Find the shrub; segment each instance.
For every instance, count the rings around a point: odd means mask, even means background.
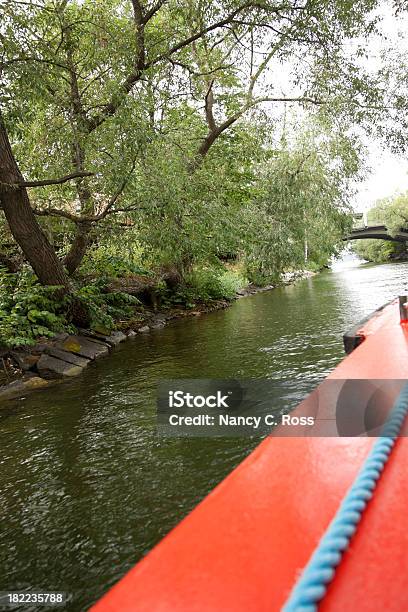
[[[255,286],[262,287],[271,284],[278,284],[281,276],[279,272],[268,269],[265,270],[258,262],[254,261],[246,261],[245,271],[250,283],[254,284]]]
[[[140,304],[140,301],[135,297],[122,292],[118,292],[112,293],[107,291],[105,281],[99,278],[96,282],[78,287],[71,295],[70,300],[79,300],[88,311],[90,318],[90,327],[95,331],[108,332],[115,327],[115,319],[125,318],[130,316],[133,312],[133,306]]]
[[[55,300],[55,292],[58,287],[49,286],[45,287],[39,284],[35,276],[28,269],[24,269],[18,274],[11,274],[0,267],[0,345],[9,346],[33,345],[39,336],[52,337],[55,333],[63,330],[68,325],[64,315],[61,311],[61,301]]]
[[[354,252],[360,257],[374,263],[383,263],[391,260],[394,258],[406,253],[405,246],[403,243],[393,242],[376,239],[369,239],[358,241],[353,246]]]
[[[248,285],[248,280],[244,276],[237,272],[230,270],[226,270],[221,276],[220,280],[223,297],[229,300],[235,298],[238,290]]]
[[[19,274],[11,274],[0,267],[0,346],[15,347],[26,345],[34,345],[39,337],[52,337],[60,331],[74,332],[75,330],[70,321],[70,307],[75,300],[83,304],[90,316],[90,326],[93,330],[107,333],[115,327],[115,320],[128,317],[133,313],[133,306],[141,303],[135,297],[121,292],[109,293],[103,280],[99,280],[93,284],[79,285],[73,289],[72,293],[61,299],[57,298],[55,294],[58,287],[40,285],[34,274],[27,269],[23,269]]]
[[[199,268],[185,276],[185,283],[179,287],[175,293],[170,295],[168,291],[162,292],[162,298],[165,302],[182,305],[188,308],[193,308],[197,302],[206,303],[213,301],[224,299],[231,300],[235,298],[238,290],[247,284],[247,280],[239,273],[234,271],[226,270],[222,267],[218,268]]]

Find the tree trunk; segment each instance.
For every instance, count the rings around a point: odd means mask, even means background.
[[[6,129],[0,114],[0,205],[4,212],[12,234],[14,238],[21,248],[27,260],[31,265],[40,282],[44,285],[60,285],[65,288],[69,288],[69,278],[63,266],[50,243],[38,223],[31,207],[27,191],[24,187],[9,186],[22,182],[23,178],[12,152]]]
[[[81,263],[89,245],[91,242],[90,231],[91,233],[91,223],[80,223],[77,224],[75,236],[69,251],[64,259],[64,264],[70,275],[74,273]]]

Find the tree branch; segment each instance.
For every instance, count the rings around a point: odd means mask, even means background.
[[[146,24],[159,10],[166,1],[167,0],[157,0],[159,1],[155,4],[144,14],[143,19],[143,23]]]
[[[256,2],[252,1],[246,2],[230,13],[224,18],[202,29],[195,34],[175,44],[166,52],[157,56],[151,60],[146,62],[144,43],[144,26],[146,22],[146,15],[143,16],[139,0],[132,0],[136,28],[137,56],[135,62],[135,68],[122,83],[120,87],[123,95],[116,93],[109,103],[105,104],[102,112],[89,120],[88,131],[91,132],[104,122],[107,118],[115,114],[121,105],[124,97],[129,94],[135,84],[141,80],[143,75],[144,71],[176,53],[207,34],[217,29],[224,27],[233,21],[235,17],[246,9],[251,8],[266,8]],[[281,7],[274,7],[273,11],[277,13]],[[156,10],[160,9],[159,5]]]
[[[305,103],[309,103],[317,105],[322,105],[326,103],[325,101],[311,98],[309,97],[292,97],[288,98],[282,97],[263,97],[248,102],[236,113],[228,118],[214,129],[210,130],[199,146],[195,160],[190,165],[190,169],[193,170],[199,166],[201,161],[207,154],[213,144],[221,134],[239,119],[251,108],[261,103],[268,102],[282,102],[286,103],[290,102]]]
[[[35,215],[40,216],[51,216],[62,217],[67,219],[77,224],[83,220],[82,217],[66,211],[53,208],[43,209],[38,209],[33,209]]]
[[[243,110],[243,113],[250,108],[264,102],[273,102],[294,103],[292,102],[301,103],[306,103],[316,105],[322,105],[327,104],[327,101],[315,98],[304,96],[297,97],[268,97],[256,98],[251,102],[247,104]]]
[[[136,157],[133,161],[131,168],[127,175],[125,176],[117,190],[111,198],[103,211],[97,215],[94,216],[93,220],[97,221],[105,218],[109,214],[120,211],[117,209],[113,209],[113,207],[123,192],[131,177],[135,168],[136,164]]]
[[[32,56],[20,56],[22,57],[17,57],[9,59],[10,60],[0,62],[1,67],[6,67],[12,65],[16,63],[33,62],[45,64],[53,66],[60,68],[64,70],[68,70],[67,66],[59,62],[43,58]]]
[[[107,215],[117,213],[123,212],[124,213],[131,212],[137,210],[146,210],[146,207],[142,207],[138,205],[129,205],[128,207],[118,208],[106,210],[104,212],[104,216],[101,218],[105,218]]]
[[[166,53],[158,56],[146,64],[145,68],[147,68],[155,64],[164,59],[165,59],[209,33],[215,30],[230,24],[237,15],[248,8],[255,8],[260,6],[253,2],[247,2],[242,5],[223,19],[203,29],[171,47]]]
[[[210,131],[216,131],[216,124],[213,112],[214,97],[212,89],[213,88],[214,78],[208,83],[208,89],[205,96],[205,111],[207,123]]]
[[[113,207],[123,192],[131,177],[136,164],[136,159],[134,159],[130,170],[126,176],[125,176],[117,190],[113,195],[101,213],[93,215],[79,215],[63,210],[52,208],[42,209],[34,209],[34,213],[39,216],[57,216],[65,218],[77,224],[92,223],[102,220],[108,215],[118,212],[125,212],[129,210],[134,210],[139,207],[129,207],[118,209]]]
[[[136,82],[141,80],[143,73],[146,68],[146,64],[145,33],[144,34],[145,22],[142,7],[139,0],[132,0],[134,22],[135,24],[135,36],[137,48],[133,71],[122,83],[120,87],[123,95],[117,94],[112,98],[110,102],[105,105],[101,113],[91,118],[88,122],[87,128],[89,133],[91,132],[104,122],[107,118],[115,114],[118,109],[121,105],[124,97],[129,94]]]
[[[71,180],[78,178],[93,176],[96,174],[92,172],[77,172],[55,179],[47,179],[35,181],[25,181],[18,183],[16,183],[9,186],[16,188],[23,187],[28,188],[62,184]]]

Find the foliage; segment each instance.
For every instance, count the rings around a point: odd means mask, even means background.
[[[179,286],[174,295],[163,289],[161,295],[162,302],[172,305],[180,305],[190,308],[195,307],[197,302],[202,303],[206,303],[223,299],[230,300],[235,298],[238,290],[248,284],[247,280],[239,271],[227,270],[221,266],[213,267],[197,268],[186,276],[183,284]]]
[[[361,170],[357,140],[340,133],[327,133],[316,125],[301,132],[293,143],[286,143],[269,161],[264,167],[257,197],[254,203],[254,209],[247,207],[245,219],[249,241],[247,249],[248,268],[252,278],[265,276],[271,280],[287,269],[299,269],[312,262],[322,267],[343,246],[342,240],[350,224],[350,179],[358,177]]]
[[[243,124],[220,141],[210,157],[192,175],[186,166],[183,152],[156,144],[146,150],[147,166],[146,171],[139,184],[140,190],[138,198],[145,203],[144,210],[132,216],[139,233],[138,237],[152,263],[174,264],[181,270],[188,270],[191,265],[208,263],[218,252],[236,252],[242,249],[242,240],[245,230],[243,223],[243,211],[250,203],[256,190],[256,164],[267,157],[262,137],[266,126],[262,122],[252,126]]]
[[[96,331],[108,332],[114,328],[117,319],[129,317],[133,312],[134,306],[140,303],[135,297],[121,292],[112,293],[108,292],[104,281],[100,280],[92,284],[78,285],[71,293],[62,300],[58,295],[58,287],[49,286],[43,287],[29,269],[25,268],[18,274],[8,272],[0,267],[0,346],[15,347],[26,345],[34,345],[39,337],[51,338],[57,333],[63,331],[76,331],[70,322],[70,310],[73,303],[79,302],[85,306],[90,316],[91,322],[90,327]]]
[[[44,287],[40,285],[35,277],[28,269],[24,269],[20,274],[10,274],[0,267],[0,345],[9,346],[34,345],[38,336],[51,337],[68,326],[62,308],[61,301],[56,299],[55,292],[58,288],[50,286]]]
[[[324,115],[338,116],[340,97],[351,117],[363,95],[360,57],[365,44],[356,37],[374,33],[376,0],[287,3],[276,9],[275,3],[203,2],[130,2],[126,0],[69,0],[60,4],[44,0],[22,4],[16,0],[5,0],[2,4],[1,107],[14,152],[26,178],[62,177],[73,172],[92,172],[92,176],[30,190],[33,205],[57,250],[78,253],[79,262],[83,256],[74,239],[80,234],[90,246],[103,233],[134,227],[146,256],[176,264],[181,269],[188,269],[192,262],[204,262],[209,254],[222,250],[241,249],[247,203],[256,193],[254,166],[267,156],[277,119],[287,112],[287,104],[309,109],[311,115],[324,99]],[[282,97],[282,84],[271,76],[278,70],[286,75],[289,94]],[[355,40],[355,58],[348,57],[343,43],[349,36]],[[352,119],[343,118],[343,131]],[[278,263],[286,259],[279,254],[274,258]]]
[[[247,284],[246,280],[239,272],[235,272],[231,270],[227,270],[210,268],[202,268],[194,271],[186,276],[186,284],[192,290],[196,300],[204,302],[215,300],[224,299],[231,300],[236,296],[236,292]]]
[[[393,259],[398,258],[404,255],[407,255],[405,247],[402,243],[388,241],[377,239],[369,239],[356,241],[352,248],[356,254],[363,259],[375,263],[384,263]]]
[[[393,197],[382,200],[377,203],[370,212],[368,219],[376,217],[384,222],[391,235],[396,235],[401,228],[408,228],[408,192],[406,193],[398,194]]]
[[[134,274],[144,275],[150,272],[142,265],[141,254],[141,250],[137,248],[137,244],[134,244],[131,252],[124,252],[123,244],[113,241],[106,243],[99,243],[98,246],[93,248],[88,251],[82,263],[80,273],[85,276],[90,275],[100,277],[112,278],[125,277]]]
[[[140,304],[139,300],[135,297],[122,292],[118,292],[112,293],[107,290],[105,280],[101,278],[92,284],[86,284],[77,288],[69,298],[71,303],[77,300],[86,308],[90,318],[90,328],[95,331],[99,331],[107,333],[115,327],[115,320],[122,318],[129,318],[133,311],[134,306]]]

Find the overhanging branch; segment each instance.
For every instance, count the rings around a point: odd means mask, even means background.
[[[29,188],[34,187],[40,187],[45,186],[62,184],[69,181],[74,179],[87,177],[96,175],[92,172],[80,172],[76,172],[59,178],[53,179],[47,179],[36,181],[24,181],[10,185],[12,187],[18,188],[21,187]]]
[[[52,216],[65,218],[75,223],[81,223],[83,220],[81,216],[71,213],[67,211],[53,208],[41,209],[35,208],[33,210],[35,215],[40,216]]]
[[[98,127],[109,117],[115,114],[121,105],[125,96],[130,93],[136,83],[142,79],[145,71],[164,60],[169,60],[169,58],[211,32],[224,27],[231,23],[236,17],[248,9],[262,9],[266,8],[262,4],[252,0],[245,2],[225,17],[200,30],[194,34],[178,42],[172,46],[165,52],[160,54],[148,61],[145,58],[144,35],[144,26],[149,18],[149,11],[144,17],[141,11],[139,2],[135,0],[131,3],[138,9],[135,11],[136,31],[136,36],[138,40],[138,52],[135,61],[135,68],[125,79],[120,86],[119,90],[110,101],[103,105],[103,110],[98,114],[90,118],[87,128],[89,133]],[[154,15],[160,8],[162,3],[159,1],[153,10]],[[278,13],[284,5],[281,7],[277,6],[269,10]]]

